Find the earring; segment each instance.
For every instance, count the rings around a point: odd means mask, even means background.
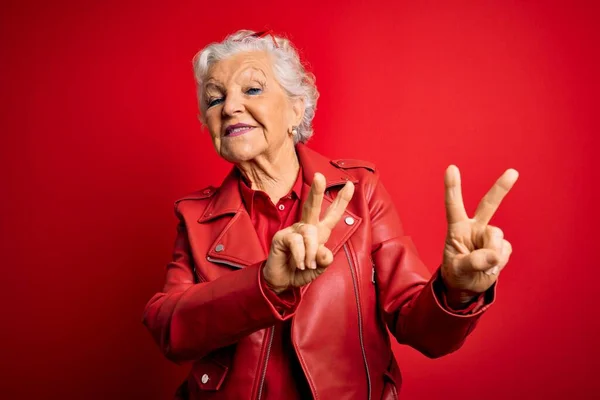
[[[298,133],[298,127],[296,126],[292,126],[291,133],[292,136],[296,136]]]

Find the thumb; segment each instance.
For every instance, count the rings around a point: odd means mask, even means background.
[[[455,261],[457,267],[463,272],[484,271],[493,267],[499,263],[499,257],[496,251],[491,249],[478,249],[466,255],[457,255]]]

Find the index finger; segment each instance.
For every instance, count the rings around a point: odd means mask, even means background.
[[[311,188],[306,201],[303,205],[302,212],[301,222],[316,225],[318,224],[324,192],[326,186],[325,177],[319,173],[315,173]]]
[[[460,171],[455,165],[451,165],[446,169],[444,184],[445,182],[445,199],[447,222],[450,224],[468,219],[468,217],[464,205],[462,195]]]
[[[517,171],[513,169],[508,169],[503,174],[496,182],[480,202],[475,213],[475,220],[484,224],[488,224],[501,203],[506,194],[508,193],[517,180],[519,175]]]

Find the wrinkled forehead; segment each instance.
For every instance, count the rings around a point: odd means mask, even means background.
[[[273,72],[271,58],[266,52],[244,52],[232,56],[219,61],[212,65],[209,69],[205,80],[206,84],[212,83],[221,86],[226,86],[232,83],[238,83],[249,80],[267,81],[273,79]]]

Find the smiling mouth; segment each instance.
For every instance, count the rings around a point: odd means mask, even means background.
[[[233,137],[242,135],[253,129],[254,129],[254,127],[249,125],[241,124],[237,124],[228,127],[225,132],[225,137]]]

